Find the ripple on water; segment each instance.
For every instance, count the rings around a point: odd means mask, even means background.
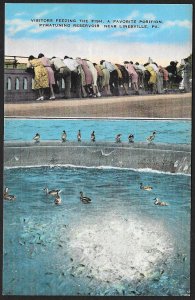
[[[22,168],[5,170],[4,182],[17,197],[16,202],[4,202],[4,229],[3,288],[5,294],[32,295],[161,295],[185,295],[189,289],[190,243],[190,177],[186,176],[134,171],[130,170],[71,168],[45,168]],[[53,197],[46,196],[43,189],[46,185],[50,188],[57,188],[62,189],[62,205],[55,206]],[[79,195],[80,189],[93,200],[91,204],[85,205],[80,202]],[[154,197],[158,197],[163,201],[170,202],[168,207],[158,207],[153,204]],[[154,186],[151,192],[140,190],[140,183]]]

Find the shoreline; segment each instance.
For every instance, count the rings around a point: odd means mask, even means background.
[[[16,167],[48,165],[65,165],[93,167],[109,167],[133,169],[149,169],[166,172],[175,173],[182,173],[191,174],[191,147],[187,144],[165,144],[167,143],[149,144],[146,142],[125,143],[101,142],[95,142],[95,144],[91,144],[91,142],[83,142],[78,144],[78,142],[69,142],[63,143],[60,141],[43,141],[39,143],[29,142],[24,142],[10,141],[4,143],[4,167]]]

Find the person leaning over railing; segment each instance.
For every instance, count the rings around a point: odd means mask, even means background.
[[[71,73],[70,69],[66,66],[62,59],[54,56],[50,61],[52,66],[53,66],[55,70],[59,77],[63,78],[65,82],[65,92],[64,90],[65,95],[65,99],[67,99],[71,98],[70,90],[71,84]]]
[[[120,73],[118,73],[119,79],[119,86],[123,87],[124,93],[124,95],[128,95],[129,83],[130,77],[129,79],[129,74],[125,67],[122,65],[116,63],[115,65],[118,69],[119,71],[120,69]]]
[[[144,66],[147,72],[148,71],[150,75],[148,82],[149,88],[151,93],[155,93],[155,88],[157,80],[157,76],[156,72],[155,72],[153,67],[148,63],[144,64]]]
[[[95,63],[93,63],[94,67],[96,68],[98,77],[97,78],[97,85],[100,93],[101,91],[102,93],[102,83],[103,77],[104,75],[102,70],[101,69],[100,65],[99,65]]]
[[[144,72],[146,71],[145,67],[141,64],[138,63],[140,62],[136,62],[134,65],[134,67],[138,75],[138,87],[144,89],[145,85],[144,84]]]
[[[49,86],[49,81],[48,74],[46,69],[40,60],[32,55],[30,55],[28,59],[27,69],[29,67],[34,68],[34,74],[35,72],[34,81],[34,89],[39,91],[39,97],[36,99],[37,101],[44,100],[44,89],[48,88]]]
[[[118,96],[119,94],[119,80],[118,73],[114,64],[105,60],[101,60],[100,62],[100,66],[101,65],[105,68],[110,72],[110,79],[109,83],[110,87],[110,90],[113,95]]]
[[[44,54],[40,53],[38,56],[38,57],[46,69],[48,73],[49,84],[51,93],[51,97],[48,99],[53,100],[55,100],[55,94],[54,96],[53,86],[55,83],[54,72],[52,68],[51,69],[51,64],[48,58],[45,57]]]
[[[183,69],[184,79],[184,92],[190,92],[190,80],[191,66],[190,66],[188,58],[185,58],[184,61],[184,65],[182,69]]]
[[[132,84],[133,88],[133,89],[137,95],[138,93],[139,95],[138,82],[138,76],[137,72],[136,72],[132,62],[124,61],[124,65],[128,72],[131,79]]]
[[[163,73],[161,69],[159,69],[159,65],[158,67],[157,63],[153,62],[154,63],[150,64],[153,68],[156,73],[157,77],[156,88],[156,93],[158,94],[162,94],[163,92]]]
[[[168,74],[169,76],[169,74],[167,70],[161,66],[158,66],[159,70],[163,75],[163,84],[164,92],[168,91],[167,90],[167,85],[169,78]]]
[[[99,66],[103,74],[103,76],[101,82],[101,92],[104,92],[106,96],[110,96],[112,95],[110,89],[110,74],[109,70],[102,65],[100,64]]]
[[[70,69],[71,73],[71,91],[76,93],[76,97],[80,98],[82,97],[81,90],[81,83],[82,85],[81,78],[81,67],[78,62],[74,59],[70,57],[66,56],[64,56],[64,64]]]
[[[85,92],[83,92],[83,96],[85,97],[87,96],[92,97],[93,95],[93,90],[92,86],[93,82],[93,77],[90,69],[89,68],[89,67],[85,59],[81,59],[80,57],[77,57],[76,60],[81,66],[85,76],[84,80],[82,80],[82,84],[86,84],[83,86],[83,90],[85,90]]]
[[[98,77],[98,73],[95,67],[92,62],[87,59],[84,60],[86,61],[89,68],[92,74],[93,81],[92,85],[93,91],[93,97],[100,97],[101,95],[98,88],[97,81]]]

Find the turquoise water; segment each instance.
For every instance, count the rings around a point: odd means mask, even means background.
[[[62,131],[66,130],[68,136],[68,140],[72,141],[76,140],[77,133],[80,128],[83,141],[90,141],[90,135],[93,130],[95,130],[96,138],[97,141],[114,141],[117,133],[122,133],[122,141],[128,141],[128,136],[131,132],[135,137],[135,141],[146,141],[146,139],[154,130],[158,131],[154,142],[167,143],[191,143],[191,121],[161,120],[66,120],[55,120],[51,119],[47,120],[20,120],[6,119],[4,127],[4,138],[6,141],[11,140],[31,141],[36,132],[40,133],[42,140],[60,140]]]
[[[17,198],[14,202],[4,201],[4,216],[3,275],[3,295],[123,295],[130,296],[139,295],[174,296],[188,295],[190,286],[190,199],[191,195],[190,176],[147,173],[127,170],[54,167],[44,167],[40,168],[27,168],[5,169],[4,174],[4,183]],[[43,189],[46,185],[50,189],[57,188],[61,189],[62,204],[58,207],[54,203],[54,199],[50,196],[46,196]],[[48,136],[55,137],[56,127],[61,131],[69,122],[59,121],[55,128],[47,129]],[[25,121],[31,128],[33,133],[39,128],[46,128],[43,121],[38,121],[35,128],[35,121]],[[88,205],[81,204],[79,197],[80,190],[92,199],[92,203]],[[169,206],[163,207],[154,205],[155,196],[167,202]],[[153,187],[152,192],[144,191],[139,188],[140,182]],[[6,125],[6,137],[10,139],[9,125],[21,123],[16,121]],[[144,135],[145,126],[136,128],[138,134],[139,130]],[[26,128],[25,138],[30,138],[31,134]],[[155,129],[160,131],[160,124],[155,123]],[[14,132],[19,130],[19,126]]]

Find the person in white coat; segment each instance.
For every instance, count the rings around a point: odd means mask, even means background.
[[[85,59],[90,70],[92,74],[93,80],[92,86],[93,88],[93,97],[100,97],[101,95],[98,88],[97,81],[98,75],[97,71],[92,62],[87,59]]]

